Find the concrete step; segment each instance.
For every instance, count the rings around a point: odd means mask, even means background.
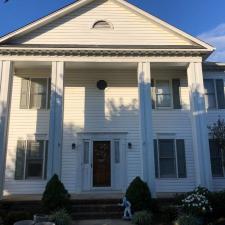
[[[79,212],[77,213],[72,213],[72,218],[75,220],[83,220],[100,219],[118,219],[122,218],[122,216],[123,214],[119,212]]]

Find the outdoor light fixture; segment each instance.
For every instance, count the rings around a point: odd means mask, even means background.
[[[99,80],[97,83],[97,88],[100,90],[105,90],[107,87],[107,82],[104,80]]]
[[[72,143],[72,150],[75,150],[76,148],[76,144],[74,143]]]
[[[128,144],[128,149],[132,149],[132,143],[130,141]]]

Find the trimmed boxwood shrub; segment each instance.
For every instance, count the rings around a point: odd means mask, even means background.
[[[33,218],[33,217],[29,212],[25,211],[12,211],[8,212],[8,213],[4,219],[4,225],[12,225],[16,222],[22,220],[32,220]]]
[[[50,212],[58,210],[64,208],[67,210],[70,210],[70,195],[66,189],[65,188],[63,184],[59,179],[57,175],[54,175],[48,182],[46,186],[45,190],[42,197],[42,206],[45,211],[46,212]]]
[[[151,194],[147,184],[148,183],[143,182],[140,177],[136,177],[130,184],[126,192],[126,196],[127,198],[130,202],[132,206],[132,210],[135,212],[150,209],[151,207]]]
[[[149,225],[153,224],[152,215],[149,211],[138,211],[140,212],[136,212],[134,215],[132,219],[132,223],[136,225]]]

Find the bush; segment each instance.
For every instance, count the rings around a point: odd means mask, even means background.
[[[134,212],[139,211],[150,209],[151,203],[151,194],[149,189],[147,183],[143,182],[140,178],[141,177],[136,177],[131,183],[128,188],[126,192],[126,196],[127,198],[130,202],[132,206],[132,209]]]
[[[195,217],[191,215],[183,215],[181,216],[176,220],[174,224],[177,225],[199,225],[199,220]]]
[[[50,221],[54,222],[57,225],[70,225],[70,224],[72,220],[70,216],[66,211],[65,209],[60,209],[62,210],[59,210],[53,213],[50,217]]]
[[[212,206],[213,210],[213,216],[214,218],[225,217],[225,191],[219,191],[221,192],[217,192],[211,193],[211,194],[209,198],[209,200]]]
[[[146,211],[138,211],[140,212],[136,212],[133,217],[132,219],[132,223],[136,225],[149,225],[153,224],[152,218],[152,214],[150,212]]]
[[[60,209],[64,208],[68,210],[70,209],[70,196],[68,192],[65,188],[63,184],[59,179],[57,175],[54,175],[49,181],[46,186],[45,190],[42,197],[42,203],[43,209],[47,212],[55,211]]]
[[[33,217],[32,216],[29,212],[25,211],[10,211],[6,216],[4,220],[4,225],[12,225],[16,222],[22,220],[32,220]]]
[[[210,192],[206,189],[201,187],[199,187],[194,190],[194,191],[189,193],[182,201],[182,205],[183,209],[186,213],[198,216],[201,216],[206,215],[206,214],[211,212],[212,211],[212,207],[209,201]]]
[[[160,215],[161,215],[163,222],[166,222],[167,224],[172,222],[177,219],[178,213],[178,211],[176,207],[172,206],[168,206],[166,207],[162,207]]]

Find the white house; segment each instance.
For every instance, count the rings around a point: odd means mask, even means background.
[[[131,180],[138,176],[147,182],[154,196],[164,196],[189,191],[200,184],[212,190],[219,190],[225,188],[225,171],[221,151],[209,146],[208,125],[216,121],[218,117],[225,118],[225,99],[224,94],[225,64],[204,63],[205,59],[213,52],[214,48],[200,40],[189,35],[123,0],[80,0],[0,38],[0,132],[0,188],[3,198],[24,195],[37,195],[42,193],[48,180],[55,173],[59,175],[65,186],[71,194],[81,194],[90,193],[103,194],[124,193]]]

